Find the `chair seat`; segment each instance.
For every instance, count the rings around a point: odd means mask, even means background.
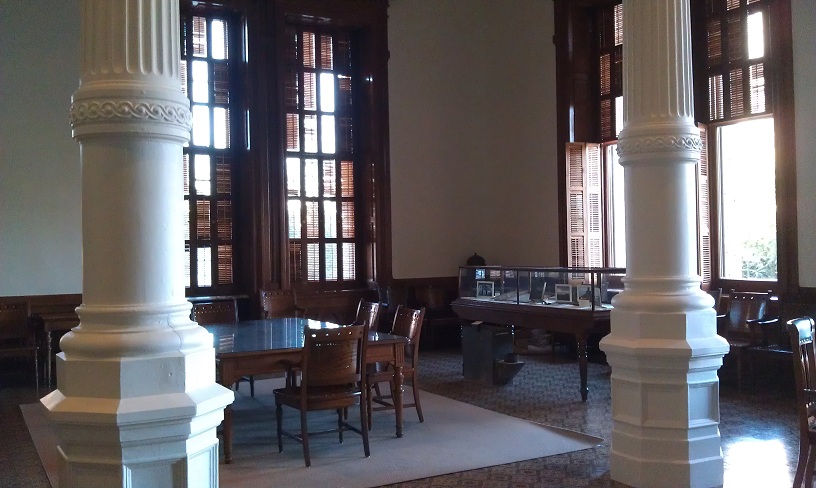
[[[728,342],[731,349],[739,349],[746,348],[752,344],[746,339],[732,338],[728,338]]]
[[[0,345],[0,357],[10,357],[19,356],[24,353],[34,353],[38,351],[38,346],[6,346]]]
[[[794,353],[791,350],[780,345],[775,346],[751,346],[747,349],[752,353],[756,353],[774,355],[779,355],[787,359]]]
[[[317,388],[313,387],[309,388],[307,393],[308,403],[318,405],[333,402],[338,402],[337,409],[356,404],[356,398],[361,394],[358,387],[352,385],[347,387],[338,386],[324,387]],[[282,404],[290,405],[295,404],[299,405],[301,397],[301,387],[292,387],[290,388],[282,388],[273,390],[276,400],[280,400]],[[313,408],[316,410],[327,408],[323,405],[322,408]]]

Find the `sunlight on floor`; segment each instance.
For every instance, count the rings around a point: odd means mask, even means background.
[[[724,480],[724,487],[761,486],[790,486],[792,482],[789,465],[795,463],[796,459],[788,459],[783,441],[776,439],[758,439],[750,437],[745,437],[724,448],[724,457],[726,461]]]

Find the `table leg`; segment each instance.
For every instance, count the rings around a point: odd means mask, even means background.
[[[396,365],[394,375],[395,388],[393,401],[394,401],[396,424],[396,437],[403,437],[403,382],[404,378],[401,365]]]
[[[577,356],[579,367],[580,378],[581,384],[580,389],[582,401],[586,402],[588,395],[588,375],[587,371],[588,367],[587,342],[588,336],[585,334],[576,334],[577,350]]]
[[[226,464],[232,464],[232,417],[233,411],[231,405],[228,405],[224,410],[224,419],[222,424],[223,428],[224,456]]]

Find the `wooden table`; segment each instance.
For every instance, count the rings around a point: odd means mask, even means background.
[[[555,304],[551,305],[514,303],[466,298],[460,298],[452,302],[452,308],[461,319],[534,329],[541,329],[570,334],[576,337],[580,382],[581,400],[586,401],[588,396],[587,375],[587,340],[590,334],[598,333],[605,335],[610,332],[610,316],[611,306],[581,307],[569,304]]]
[[[271,319],[243,321],[237,323],[208,325],[202,326],[212,334],[215,348],[219,383],[229,388],[242,377],[284,371],[280,361],[299,361],[304,343],[304,328],[334,328],[340,325],[303,318],[273,318]],[[402,384],[403,380],[404,350],[408,338],[389,334],[372,332],[369,336],[367,358],[368,363],[387,361],[394,363],[395,392],[396,436],[401,438],[403,434]],[[225,462],[232,463],[232,406],[227,406],[224,413],[223,427]]]

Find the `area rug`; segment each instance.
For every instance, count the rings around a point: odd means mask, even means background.
[[[357,488],[372,487],[560,454],[594,447],[603,442],[601,438],[511,417],[424,391],[420,392],[425,422],[419,423],[414,409],[405,409],[403,438],[395,437],[394,414],[387,412],[375,412],[370,437],[371,457],[364,458],[361,436],[350,432],[344,433],[344,442],[340,445],[336,435],[310,436],[311,468],[305,468],[301,445],[284,437],[284,452],[278,453],[275,431],[274,400],[271,391],[278,380],[257,381],[255,398],[250,397],[245,384],[236,394],[234,410],[233,464],[220,464],[220,486],[230,488],[277,486],[323,486]],[[56,438],[47,418],[47,411],[39,404],[21,405],[22,412],[41,460],[53,487],[58,488]],[[332,413],[313,412],[309,417],[309,430],[321,430],[337,421]],[[284,427],[298,431],[299,417],[295,411],[284,407]],[[353,420],[359,417],[355,408],[348,415]],[[406,388],[406,399],[411,397],[410,388]]]

